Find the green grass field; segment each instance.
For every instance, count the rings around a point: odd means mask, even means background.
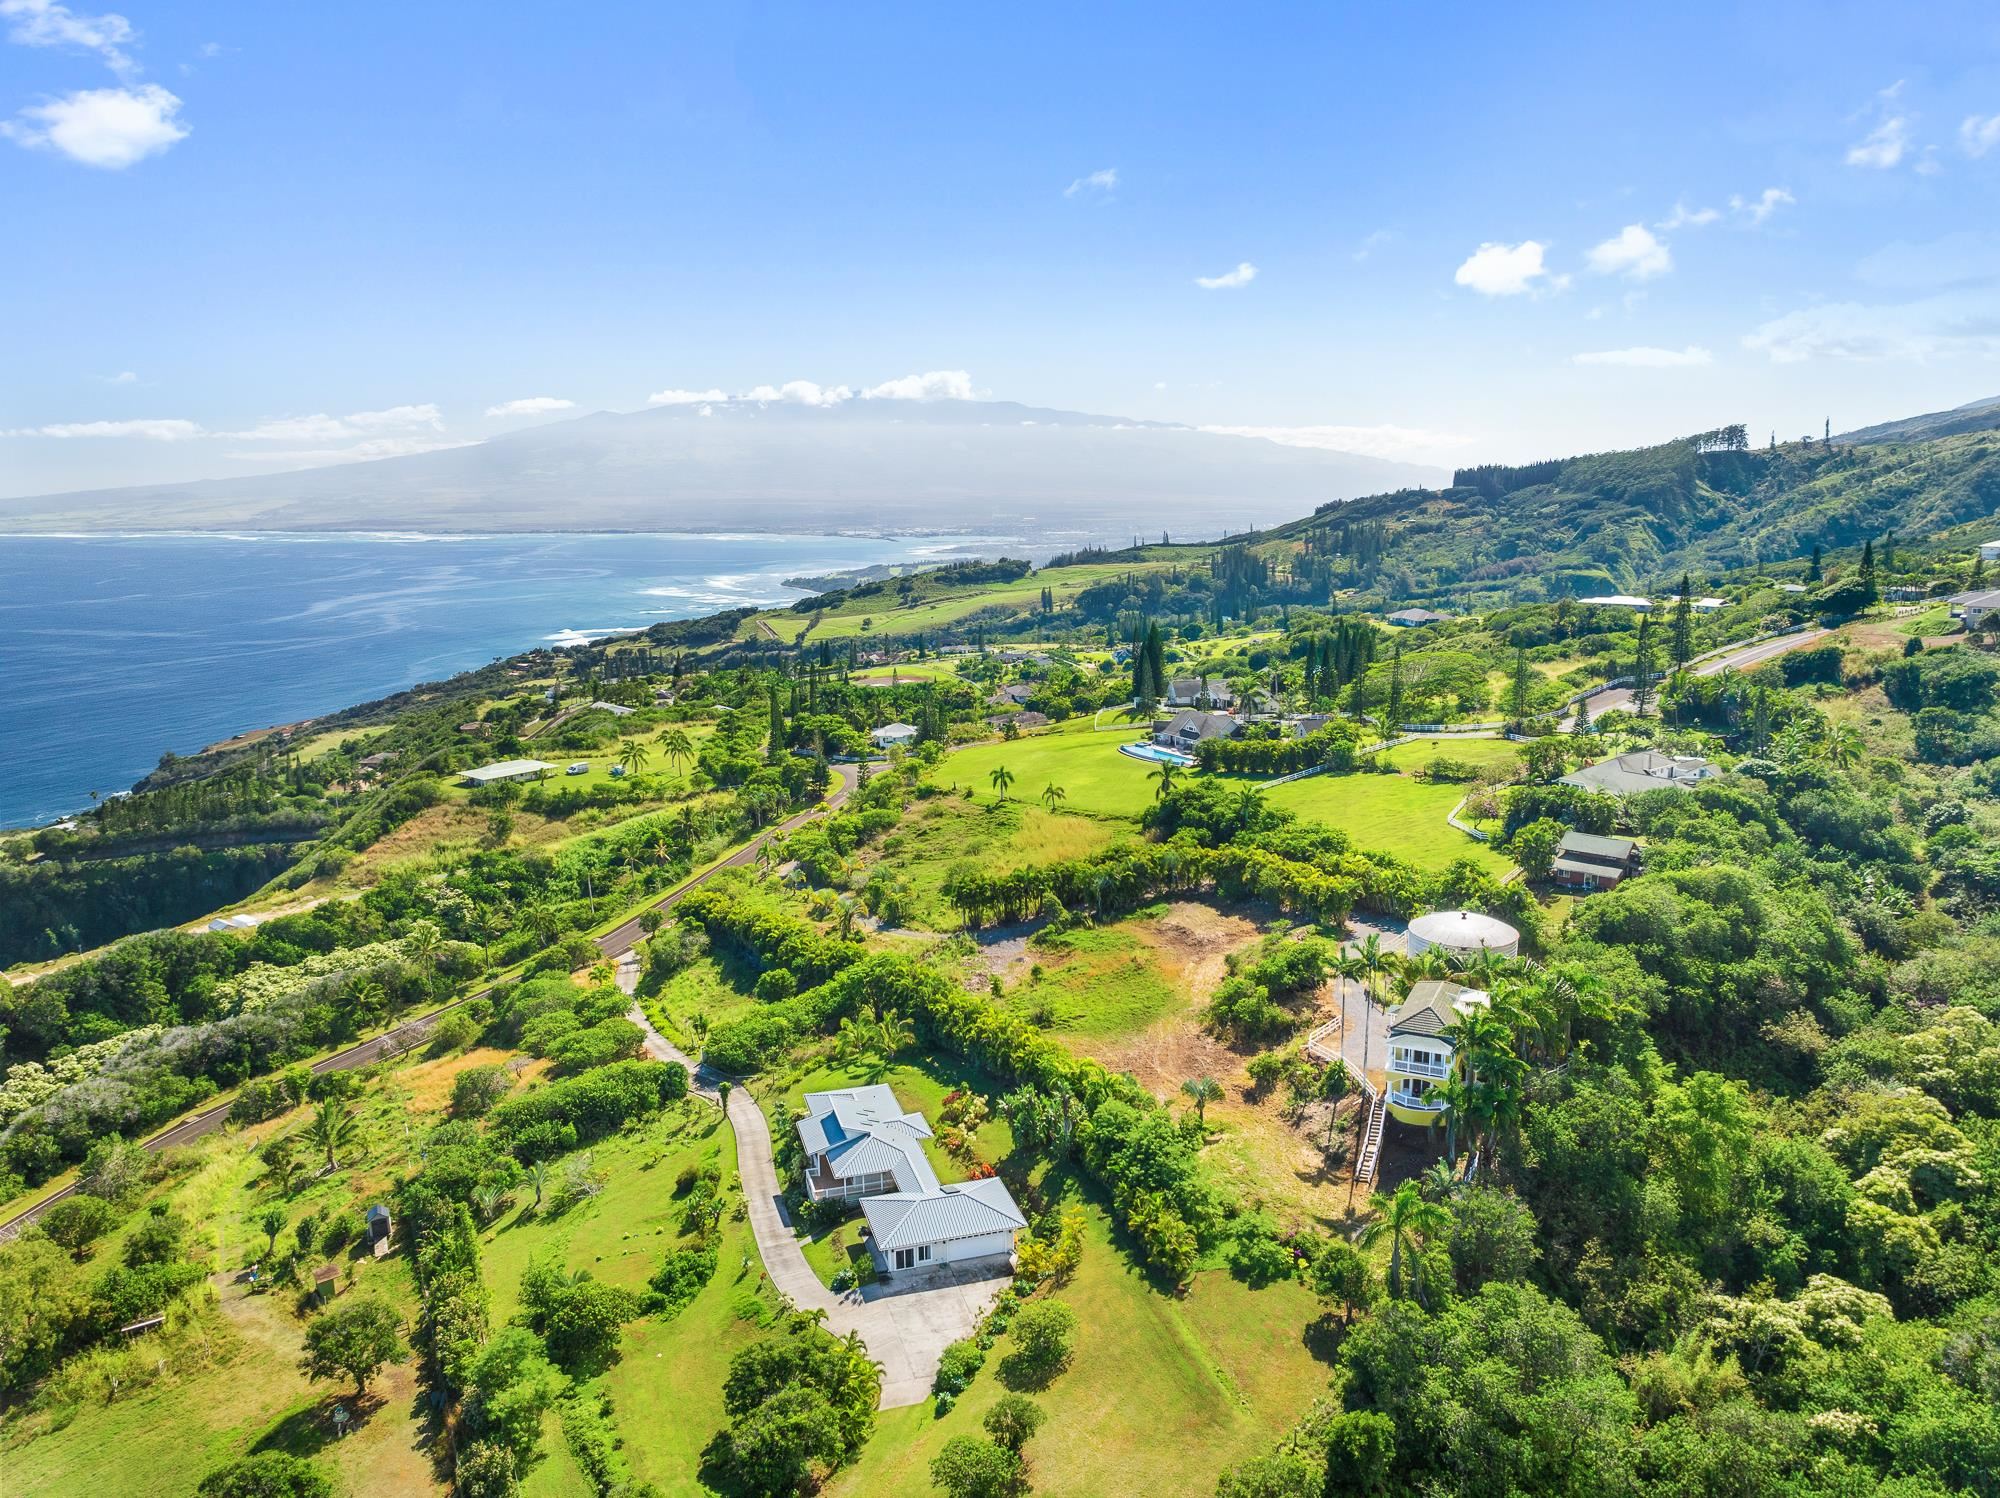
[[[1268,792],[1271,804],[1345,831],[1360,850],[1389,852],[1423,868],[1442,869],[1458,858],[1468,858],[1499,873],[1510,866],[1507,860],[1488,846],[1453,829],[1444,819],[1467,789],[1464,785],[1422,783],[1406,775],[1349,774],[1317,776],[1279,786]]]
[[[757,615],[745,628],[766,624],[782,639],[793,643],[811,622],[811,639],[833,639],[872,634],[906,635],[951,623],[984,609],[1001,606],[1017,609],[1035,604],[1045,586],[1053,592],[1059,608],[1086,587],[1110,577],[1153,570],[1169,565],[1166,561],[1083,565],[1031,573],[1017,581],[917,595],[910,607],[899,606],[893,594],[850,601],[837,611],[816,615],[780,610]]]
[[[1004,870],[1092,853],[1110,844],[1119,834],[1118,824],[1090,816],[1048,812],[1039,805],[1017,797],[996,805],[989,796],[971,802],[959,797],[941,797],[916,804],[901,826],[880,843],[870,857],[909,884],[916,901],[915,921],[936,930],[956,929],[959,920],[939,893],[953,865],[969,858],[991,869]]]
[[[1156,766],[1120,753],[1117,745],[1137,741],[1139,730],[1092,732],[1084,721],[1053,732],[974,744],[947,755],[932,775],[934,782],[970,789],[981,804],[994,801],[998,795],[989,779],[995,769],[1004,765],[1014,776],[1010,798],[1035,801],[1051,783],[1067,792],[1061,804],[1064,811],[1134,819],[1156,798],[1157,784],[1148,778]]]
[[[1080,928],[1050,939],[1047,949],[1035,949],[1041,978],[1031,976],[1008,995],[1008,1007],[1025,1014],[1050,1031],[1081,1041],[1135,1034],[1177,1007],[1181,999],[1155,959],[1153,949],[1121,926]]]
[[[1328,1371],[1306,1348],[1304,1330],[1317,1314],[1316,1301],[1295,1281],[1254,1292],[1225,1273],[1203,1272],[1182,1300],[1155,1291],[1112,1246],[1108,1218],[1093,1203],[1083,1266],[1059,1296],[1077,1311],[1081,1323],[1072,1364],[1045,1390],[1032,1395],[1048,1414],[1047,1423],[1026,1449],[1036,1493],[1094,1498],[1154,1498],[1157,1494],[1212,1493],[1220,1470],[1264,1450],[1293,1423],[1326,1384]],[[826,1491],[837,1498],[930,1498],[929,1460],[955,1434],[981,1435],[980,1419],[1003,1391],[997,1372],[1011,1340],[1002,1337],[971,1387],[945,1416],[937,1418],[930,1404],[883,1413],[857,1464],[837,1475]]]

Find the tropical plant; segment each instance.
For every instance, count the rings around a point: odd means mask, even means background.
[[[1180,1090],[1194,1102],[1198,1122],[1205,1123],[1205,1107],[1208,1102],[1219,1100],[1225,1095],[1222,1085],[1211,1076],[1205,1075],[1183,1081]]]
[[[1066,799],[1067,791],[1062,787],[1050,782],[1041,794],[1041,799],[1049,812],[1053,813],[1061,802]]]
[[[339,1153],[354,1141],[358,1133],[358,1123],[352,1110],[335,1100],[329,1100],[320,1104],[305,1131],[305,1137],[312,1146],[324,1153],[327,1172],[337,1167]]]
[[[1439,1241],[1450,1227],[1450,1213],[1442,1206],[1425,1200],[1416,1181],[1409,1179],[1399,1184],[1393,1193],[1375,1192],[1369,1201],[1373,1219],[1362,1231],[1361,1246],[1372,1247],[1386,1238],[1391,1246],[1387,1285],[1391,1297],[1403,1296],[1405,1256],[1409,1258],[1411,1287],[1418,1302],[1427,1309],[1429,1305],[1424,1283],[1422,1251],[1429,1243]]]
[[[996,800],[1005,802],[1008,791],[1017,778],[1005,764],[994,768],[989,775],[989,781],[996,793]]]

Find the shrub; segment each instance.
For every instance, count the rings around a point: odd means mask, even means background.
[[[664,1314],[671,1316],[693,1300],[714,1276],[718,1255],[713,1247],[685,1247],[670,1251],[650,1281],[650,1287],[662,1298]]]
[[[941,1395],[956,1396],[967,1388],[985,1362],[985,1353],[974,1340],[967,1339],[951,1343],[942,1353],[933,1386],[934,1390]]]
[[[512,1088],[513,1078],[507,1067],[498,1063],[472,1067],[459,1074],[453,1082],[452,1111],[456,1117],[482,1117]]]
[[[279,1451],[259,1452],[208,1474],[197,1486],[198,1498],[332,1498],[333,1483],[323,1470],[310,1461]]]

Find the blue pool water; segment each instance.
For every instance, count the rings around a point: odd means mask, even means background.
[[[1131,757],[1174,766],[1178,768],[1192,768],[1197,762],[1193,757],[1152,743],[1129,743],[1119,745],[1121,752]]]

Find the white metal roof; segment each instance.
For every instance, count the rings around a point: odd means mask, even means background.
[[[553,766],[534,759],[516,759],[491,764],[462,772],[462,779],[477,781],[500,780],[553,768]]]
[[[1410,922],[1408,931],[1433,945],[1457,949],[1471,949],[1485,947],[1503,947],[1519,943],[1519,932],[1507,923],[1489,915],[1461,910],[1432,912]]]
[[[897,1193],[862,1198],[861,1206],[878,1250],[887,1253],[898,1249],[1017,1230],[1025,1226],[1025,1219],[1005,1186],[997,1177],[938,1187],[927,1193]]]

